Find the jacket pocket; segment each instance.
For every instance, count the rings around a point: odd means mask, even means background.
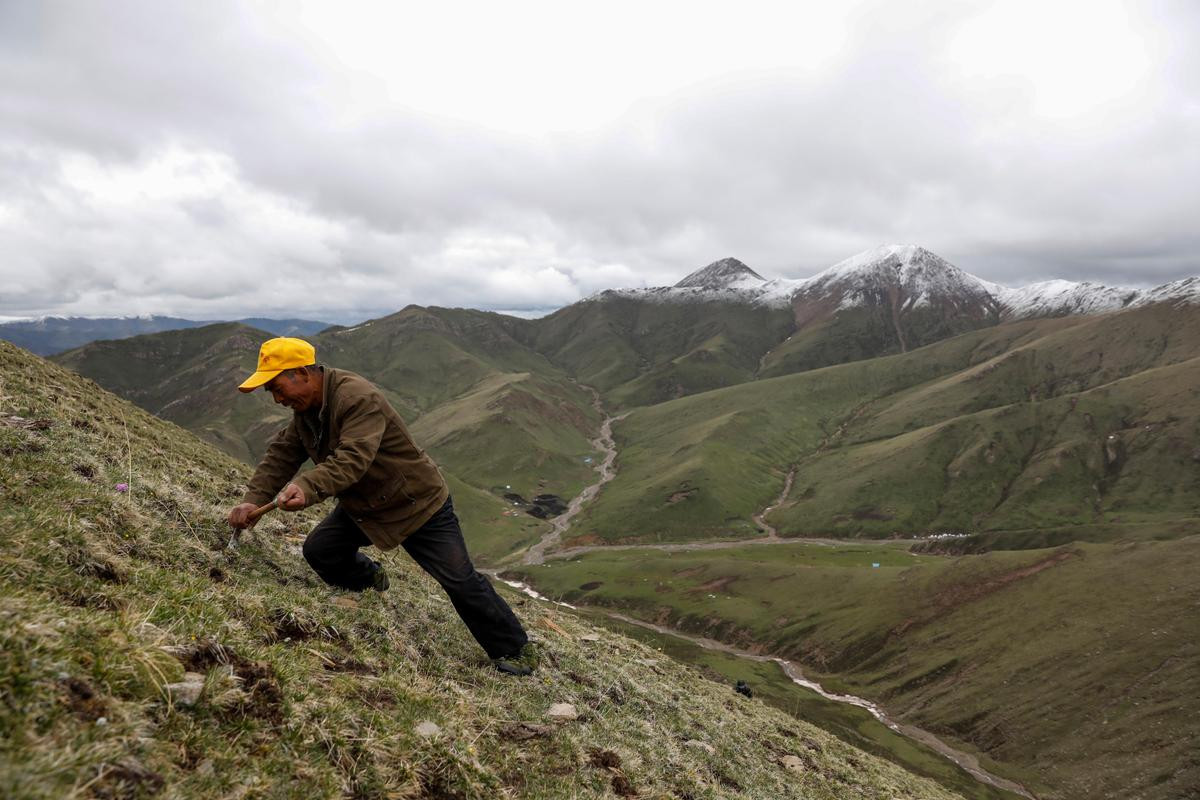
[[[407,490],[407,481],[405,475],[401,472],[389,481],[381,481],[366,498],[369,508],[376,509],[403,504],[410,504],[416,501]]]

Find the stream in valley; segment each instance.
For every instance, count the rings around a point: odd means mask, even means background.
[[[1037,800],[1034,794],[1018,783],[993,774],[981,766],[976,756],[952,747],[930,732],[894,719],[875,703],[856,696],[831,692],[806,677],[798,664],[780,657],[751,652],[716,640],[694,635],[595,606],[587,606],[588,611],[604,615],[616,621],[680,639],[702,648],[757,662],[775,662],[793,684],[830,701],[852,705],[865,710],[890,730],[918,742],[951,761],[981,783],[1033,800]],[[588,546],[569,548],[551,553],[546,551],[560,542],[572,519],[616,474],[615,464],[617,453],[611,425],[625,416],[605,416],[594,445],[604,453],[604,459],[597,468],[601,476],[571,501],[567,511],[553,520],[552,529],[525,552],[520,562],[524,567],[542,564],[548,559],[569,558],[586,552],[633,549],[643,549],[660,551],[718,549],[748,545],[818,544],[826,546],[843,543],[826,539],[781,538],[765,519],[766,514],[786,499],[794,474],[794,469],[788,474],[783,491],[777,500],[753,517],[765,534],[762,538],[737,541],[656,545]],[[500,577],[499,570],[481,570],[531,597],[578,611],[578,607],[543,596],[524,582]],[[603,413],[598,393],[593,390],[595,408]]]

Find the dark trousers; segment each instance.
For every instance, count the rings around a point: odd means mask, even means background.
[[[459,522],[449,498],[446,503],[420,528],[402,542],[402,546],[416,562],[442,586],[460,617],[491,659],[516,654],[528,640],[527,635],[508,604],[498,595],[486,577],[476,571],[469,557]],[[361,592],[371,585],[376,563],[359,550],[372,542],[340,504],[308,534],[303,546],[304,558],[327,584]]]

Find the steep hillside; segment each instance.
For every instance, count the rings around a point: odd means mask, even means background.
[[[159,417],[189,428],[226,452],[245,461],[262,452],[266,441],[285,423],[290,412],[275,406],[268,395],[262,392],[243,396],[235,388],[246,377],[246,363],[253,365],[260,344],[272,334],[237,323],[219,323],[198,328],[175,330],[114,340],[97,341],[54,357],[55,362],[91,379]]]
[[[870,698],[904,722],[920,726],[981,756],[990,770],[1019,781],[1043,798],[1175,800],[1200,791],[1200,764],[1192,753],[1200,735],[1200,650],[1191,613],[1200,603],[1200,535],[1174,541],[1073,545],[1060,548],[952,558],[912,555],[893,543],[853,544],[842,547],[796,542],[688,552],[633,550],[579,554],[522,572],[543,592],[574,603],[618,608],[637,617],[797,661],[827,688]]]
[[[795,472],[789,495],[767,518],[783,535],[910,536],[941,530],[1010,532],[993,538],[996,547],[1121,536],[1176,536],[1195,531],[1200,514],[1200,470],[1195,459],[1200,361],[1193,357],[1200,340],[1200,315],[1190,306],[1159,304],[1112,315],[1015,322],[959,336],[916,351],[722,389],[635,411],[614,428],[620,449],[618,476],[572,528],[577,541],[648,541],[758,535],[751,515],[774,502],[790,470]]]
[[[356,595],[329,591],[303,563],[296,545],[313,515],[275,515],[230,551],[222,518],[247,475],[247,467],[71,373],[0,342],[0,521],[6,534],[0,542],[0,738],[0,785],[6,798],[171,796],[529,798],[670,797],[940,798],[952,795],[786,715],[739,696],[636,642],[590,628],[552,606],[514,599],[521,617],[544,640],[547,660],[535,679],[517,680],[494,672],[431,581],[402,555],[383,556],[396,578],[389,593]],[[547,715],[555,703],[571,703],[577,715],[556,721]]]
[[[737,301],[721,296],[689,302],[664,302],[650,294],[611,292],[572,305],[538,321],[529,344],[584,383],[596,387],[615,408],[641,406],[751,380],[757,372],[761,356],[786,337],[792,328],[791,315],[785,308]]]
[[[313,338],[320,362],[359,372],[375,382],[412,425],[420,441],[448,471],[475,488],[487,491],[506,486],[528,498],[545,492],[570,497],[591,476],[589,437],[600,421],[591,396],[550,363],[509,336],[506,326],[523,322],[481,311],[412,308],[350,329],[333,328]],[[274,405],[266,393],[239,394],[235,388],[254,368],[259,345],[271,335],[230,322],[189,331],[176,331],[91,344],[55,357],[57,361],[162,417],[183,425],[242,461],[255,463],[270,436],[287,423],[289,413]]]

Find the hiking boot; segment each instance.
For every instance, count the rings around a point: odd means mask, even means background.
[[[538,665],[540,660],[536,645],[532,642],[526,642],[517,654],[493,659],[493,664],[498,671],[507,674],[521,676],[530,675]]]
[[[390,582],[386,572],[380,563],[376,562],[372,577],[372,588],[380,592],[387,590],[390,586]]]

